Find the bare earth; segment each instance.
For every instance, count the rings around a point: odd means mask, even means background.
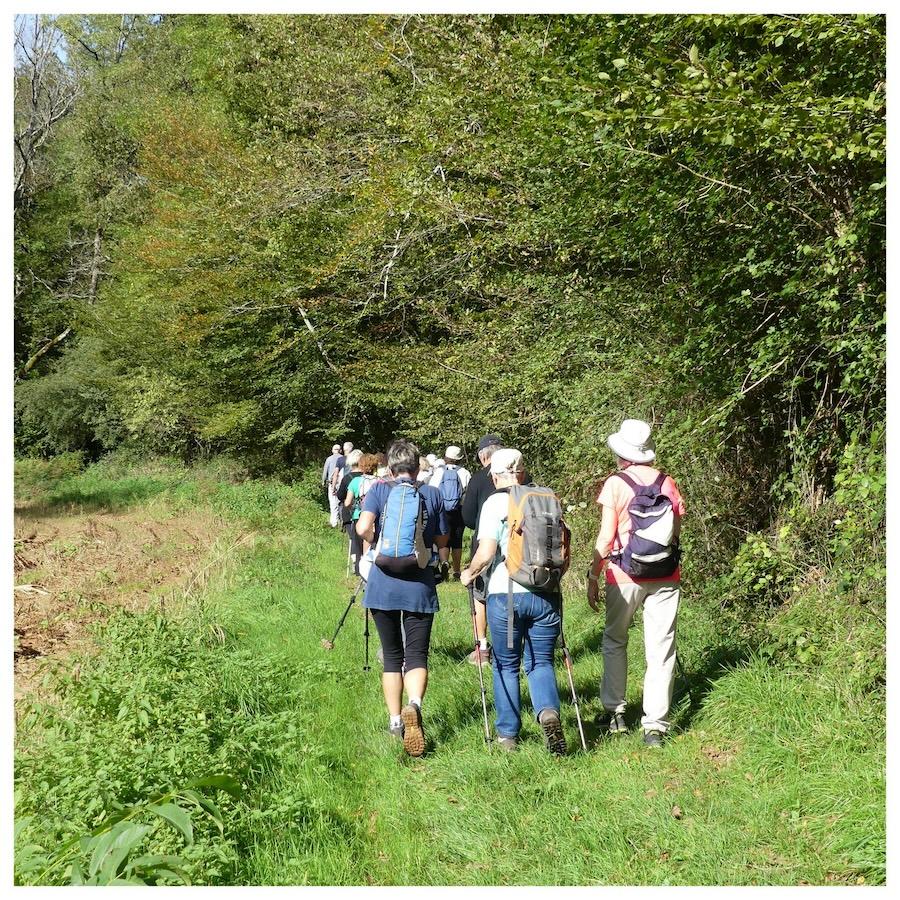
[[[46,662],[64,660],[71,652],[91,649],[89,625],[104,618],[112,608],[145,609],[155,600],[176,604],[195,583],[204,561],[215,541],[228,529],[214,514],[202,509],[171,517],[160,511],[157,518],[146,507],[122,512],[104,512],[76,515],[24,503],[15,509],[14,671],[16,700],[38,690]]]

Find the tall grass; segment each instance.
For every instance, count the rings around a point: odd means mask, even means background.
[[[408,759],[387,732],[372,631],[372,672],[364,673],[363,613],[354,607],[331,652],[321,649],[349,600],[353,584],[343,578],[345,546],[317,508],[285,484],[161,470],[126,476],[158,485],[152,495],[129,488],[129,503],[209,504],[257,536],[208,586],[202,603],[177,620],[154,613],[115,616],[98,636],[102,651],[59,680],[57,703],[21,709],[17,739],[16,815],[28,821],[19,838],[18,879],[32,882],[38,872],[21,864],[27,844],[51,855],[53,846],[97,826],[118,807],[211,773],[230,773],[242,783],[240,797],[220,796],[224,829],[199,819],[189,846],[175,830],[154,832],[144,851],[179,854],[194,884],[783,884],[884,881],[884,698],[858,706],[847,690],[828,690],[828,673],[775,668],[767,658],[742,656],[739,643],[720,631],[715,613],[686,597],[680,619],[681,655],[689,680],[676,683],[676,732],[660,752],[646,751],[635,732],[614,741],[597,732],[600,621],[573,591],[566,604],[566,624],[591,750],[580,752],[571,704],[563,705],[570,755],[556,760],[545,753],[536,724],[527,720],[520,750],[512,755],[484,746],[477,672],[463,660],[472,642],[467,600],[459,585],[442,586],[433,637],[431,680],[423,711],[432,750],[423,760]],[[70,503],[74,492],[96,496],[102,484],[125,476],[91,469],[54,483],[56,502]],[[639,622],[632,631],[628,698],[639,712],[643,654]],[[42,880],[63,883],[70,875],[62,865]],[[560,695],[568,697],[568,685],[559,667]]]

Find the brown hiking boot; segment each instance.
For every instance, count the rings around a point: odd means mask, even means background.
[[[414,704],[408,704],[401,709],[401,715],[403,727],[403,747],[410,756],[419,757],[424,754],[425,746],[425,737],[422,722],[421,712],[418,706]]]
[[[476,648],[468,655],[467,660],[470,664],[483,666],[491,664],[491,649],[489,645],[485,650],[481,650],[480,646],[476,646]]]
[[[544,734],[546,747],[551,754],[562,756],[566,754],[567,747],[559,715],[555,709],[546,708],[539,714],[538,721]]]

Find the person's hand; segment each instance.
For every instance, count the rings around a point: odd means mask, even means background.
[[[587,597],[588,603],[592,610],[599,613],[600,612],[599,599],[599,580],[594,580],[588,579],[587,586]]]
[[[460,574],[460,582],[464,587],[468,587],[475,579],[469,568],[464,568]]]

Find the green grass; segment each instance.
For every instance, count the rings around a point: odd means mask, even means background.
[[[581,752],[571,703],[562,710],[571,755],[557,760],[544,753],[536,725],[527,722],[520,751],[512,755],[484,746],[477,672],[463,660],[472,643],[467,598],[459,585],[444,586],[433,634],[431,680],[423,711],[433,749],[421,760],[408,759],[387,733],[372,626],[372,671],[364,674],[363,615],[354,607],[331,652],[323,649],[349,599],[352,584],[343,577],[346,547],[319,510],[292,488],[269,481],[236,482],[217,470],[190,474],[176,468],[130,473],[95,468],[54,481],[48,503],[73,504],[72,497],[105,497],[104,502],[206,504],[257,533],[256,543],[225,566],[194,611],[177,621],[153,612],[115,616],[98,637],[104,651],[83,664],[77,680],[63,673],[58,702],[21,710],[17,737],[16,808],[22,827],[16,861],[21,883],[68,881],[67,859],[46,870],[55,846],[100,824],[118,805],[139,803],[155,792],[224,771],[242,782],[241,797],[218,796],[225,828],[198,817],[190,847],[174,829],[157,829],[143,850],[179,854],[194,884],[771,884],[884,882],[885,828],[883,696],[863,702],[829,686],[827,671],[780,668],[759,657],[742,658],[740,644],[719,632],[716,615],[685,598],[679,623],[681,653],[697,703],[693,705],[682,680],[676,686],[676,733],[660,752],[645,751],[636,732],[617,740],[599,737],[591,721],[598,712],[600,620],[573,591],[566,606],[566,629],[592,750]],[[631,632],[629,698],[639,716],[642,651],[639,623]],[[559,686],[564,701],[570,692],[560,663]]]

